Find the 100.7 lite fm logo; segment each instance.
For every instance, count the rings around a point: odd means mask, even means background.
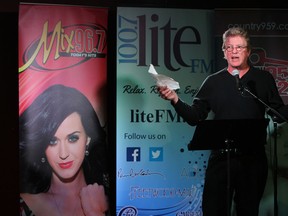
[[[19,68],[19,74],[28,68],[41,71],[52,71],[66,69],[80,64],[87,61],[92,58],[105,58],[106,56],[105,49],[107,45],[106,34],[107,36],[107,30],[102,26],[94,24],[78,24],[67,26],[62,26],[62,22],[60,21],[56,24],[54,30],[48,33],[48,21],[45,21],[40,38],[34,40],[25,50],[22,57],[23,64]]]
[[[171,18],[162,26],[158,26],[159,16],[156,14],[152,14],[149,21],[155,22],[156,26],[147,27],[148,19],[146,15],[141,15],[134,18],[129,18],[119,15],[118,18],[118,46],[117,50],[118,54],[118,64],[137,64],[137,66],[148,66],[150,63],[156,66],[159,66],[159,55],[164,57],[163,61],[166,68],[171,71],[177,71],[181,69],[181,67],[190,67],[192,72],[194,71],[193,65],[197,66],[200,64],[209,71],[213,69],[212,61],[204,61],[204,59],[191,59],[191,58],[184,49],[188,48],[191,52],[191,46],[198,46],[202,44],[200,32],[193,26],[172,27]],[[147,50],[150,51],[149,55],[152,59],[146,59],[148,55]],[[159,47],[163,47],[163,51],[159,52]],[[148,42],[151,47],[147,47]],[[172,64],[175,60],[177,63]]]

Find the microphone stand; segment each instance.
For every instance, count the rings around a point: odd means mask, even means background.
[[[274,134],[273,132],[274,140],[274,149],[273,166],[273,174],[274,192],[274,215],[277,216],[278,216],[278,203],[277,196],[278,198],[277,179],[277,169],[278,165],[277,154],[277,122],[273,121],[274,129]]]
[[[277,158],[277,126],[276,117],[280,118],[281,119],[286,122],[288,122],[288,120],[282,115],[277,111],[268,105],[258,97],[254,94],[245,86],[241,85],[241,87],[239,87],[239,90],[242,96],[243,96],[243,91],[247,92],[265,106],[268,111],[270,110],[274,115],[274,117],[272,117],[274,129],[274,134],[273,132],[274,140],[274,153],[273,174],[274,192],[274,216],[278,216],[278,212],[277,187],[277,165],[278,167]]]

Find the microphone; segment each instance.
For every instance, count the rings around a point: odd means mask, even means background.
[[[235,78],[236,80],[236,86],[238,90],[242,92],[243,88],[241,81],[239,77],[239,71],[236,69],[235,68],[232,72],[232,74]]]

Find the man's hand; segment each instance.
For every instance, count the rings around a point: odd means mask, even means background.
[[[166,100],[168,100],[172,101],[173,104],[176,104],[179,98],[178,97],[177,93],[175,91],[168,88],[166,87],[168,86],[158,86],[158,90],[160,97]]]

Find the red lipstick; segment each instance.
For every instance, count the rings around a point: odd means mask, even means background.
[[[62,169],[66,169],[70,168],[73,164],[73,161],[68,161],[70,162],[63,163],[59,163],[59,165]]]

